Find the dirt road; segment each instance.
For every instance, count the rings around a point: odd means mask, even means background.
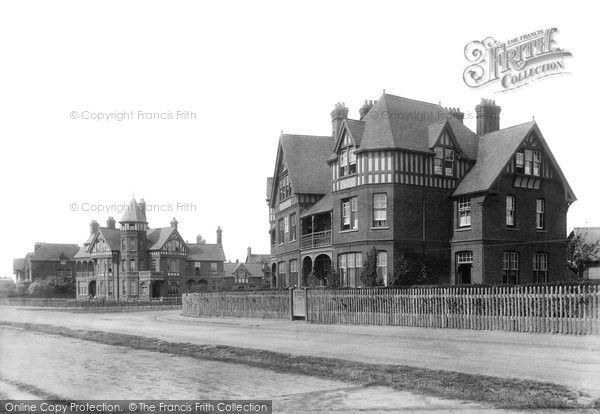
[[[315,325],[298,322],[253,319],[219,318],[204,319],[181,317],[177,311],[101,314],[88,314],[32,309],[0,308],[0,320],[60,325],[75,329],[88,329],[119,332],[158,338],[163,340],[201,344],[219,344],[268,350],[301,355],[322,356],[361,361],[414,366],[504,377],[512,377],[557,383],[585,391],[595,396],[600,396],[600,337],[570,336],[499,332],[392,327]]]
[[[51,335],[29,332],[19,329],[0,327],[0,398],[35,398],[51,396],[62,399],[272,399],[274,412],[380,411],[417,410],[421,412],[449,410],[478,412],[486,407],[480,404],[422,396],[381,386],[368,387],[299,375],[290,375],[242,365],[199,360],[170,354],[136,350],[126,347],[105,345]]]

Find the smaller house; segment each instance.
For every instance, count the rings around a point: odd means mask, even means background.
[[[600,244],[600,227],[575,227],[569,236],[569,239],[576,236],[580,235],[584,243],[589,244]],[[588,268],[584,271],[584,279],[593,279],[600,280],[600,251],[596,260],[590,263]]]
[[[229,289],[234,291],[241,290],[257,290],[263,288],[264,272],[263,274],[264,265],[261,263],[245,263],[237,262],[235,263],[226,263],[225,266],[226,276],[229,280]]]
[[[74,258],[80,247],[76,244],[38,243],[34,245],[34,252],[28,254],[23,258],[14,259],[13,264],[13,271],[16,276],[17,283],[28,283],[43,280],[53,276],[62,277],[75,277],[75,263]]]
[[[256,264],[261,265],[262,269],[263,277],[263,288],[270,288],[272,284],[272,280],[271,280],[274,275],[272,275],[269,263],[270,259],[270,254],[260,254],[252,253],[251,247],[247,247],[247,254],[244,264]]]

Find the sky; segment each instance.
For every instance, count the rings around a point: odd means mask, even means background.
[[[25,2],[0,2],[0,174],[3,192],[0,207],[4,236],[0,240],[0,276],[12,275],[12,259],[32,251],[35,242],[83,243],[89,234],[89,221],[96,218],[103,226],[108,216],[121,217],[120,208],[134,196],[152,206],[147,216],[151,227],[165,227],[176,216],[183,239],[193,241],[199,233],[210,243],[215,243],[217,226],[222,227],[225,252],[229,260],[244,259],[248,245],[257,253],[269,253],[266,177],[273,175],[279,133],[331,134],[330,113],[336,102],[345,102],[353,119],[365,99],[378,99],[385,88],[386,93],[456,107],[471,115],[482,97],[493,99],[502,107],[501,128],[535,119],[578,199],[569,209],[568,226],[600,226],[597,161],[600,145],[593,121],[598,93],[598,58],[595,15],[584,6],[566,8],[563,2],[484,2],[302,1],[203,2],[181,1]],[[463,72],[468,65],[463,52],[467,43],[490,36],[502,41],[549,27],[558,27],[557,44],[574,55],[565,61],[568,74],[551,77],[511,92],[498,94],[491,86],[473,90],[463,83]],[[465,124],[475,130],[474,119],[466,119]]]

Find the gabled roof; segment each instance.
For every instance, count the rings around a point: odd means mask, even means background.
[[[477,136],[458,120],[452,116],[450,112],[439,105],[387,94],[383,94],[381,98],[377,101],[364,119],[365,126],[361,144],[361,150],[390,149],[402,149],[421,152],[431,152],[429,145],[429,125],[442,121],[448,121],[462,151],[469,157],[475,159],[473,148],[477,146]]]
[[[166,242],[176,229],[173,227],[167,227],[163,228],[148,229],[147,233],[147,238],[151,245],[149,250],[158,250],[162,248]]]
[[[13,270],[15,271],[20,270],[24,270],[26,261],[25,258],[17,258],[13,259]]]
[[[85,244],[83,247],[82,245],[74,256],[75,259],[89,258],[90,256],[89,252],[86,249]]]
[[[237,268],[238,264],[239,263],[235,263],[227,262],[225,263],[224,264],[224,272],[225,276],[233,276],[233,273],[236,268]]]
[[[447,129],[453,139],[456,143],[457,148],[466,159],[475,160],[477,156],[479,137],[467,128],[458,120],[452,116],[448,117],[450,118],[428,125],[428,145],[430,149],[434,147],[443,131]]]
[[[301,218],[307,217],[312,215],[326,212],[331,211],[333,207],[332,202],[332,197],[331,193],[328,193],[324,196],[316,203],[300,215]]]
[[[365,126],[365,122],[361,120],[345,119],[344,122],[356,146],[360,147],[364,131]]]
[[[245,269],[247,273],[248,273],[250,277],[263,277],[263,269],[262,265],[255,263],[244,263],[238,262],[240,263],[225,263],[226,276],[230,276],[234,274],[241,269]]]
[[[280,142],[275,169],[274,177],[277,177],[278,168],[284,157],[287,164],[288,172],[291,181],[293,192],[297,194],[324,194],[328,192],[331,185],[331,172],[326,160],[331,153],[333,148],[333,139],[329,136],[314,136],[302,135],[282,134],[280,138]],[[275,201],[275,185],[273,185],[271,191],[271,202]]]
[[[270,254],[249,254],[251,255],[247,255],[245,263],[268,263],[270,258]]]
[[[600,244],[600,227],[574,227],[572,233],[572,234],[581,235],[584,243],[595,244]]]
[[[79,246],[76,244],[62,244],[44,243],[34,252],[30,259],[30,260],[35,261],[60,261],[62,256],[68,258],[68,261],[72,259],[79,249]]]
[[[186,260],[195,261],[224,261],[226,260],[224,251],[222,245],[212,244],[188,244],[189,254]]]
[[[502,129],[489,133],[480,138],[477,160],[473,167],[462,180],[452,195],[457,196],[488,191],[496,181],[523,141],[533,131],[544,148],[546,156],[552,164],[563,183],[565,190],[565,198],[569,201],[575,201],[575,197],[559,166],[551,152],[535,121],[525,123]]]
[[[116,251],[120,250],[120,231],[119,229],[104,227],[100,227],[98,233],[102,235],[111,249]]]

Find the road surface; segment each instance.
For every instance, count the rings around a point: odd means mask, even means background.
[[[297,321],[227,318],[193,318],[180,316],[178,311],[157,311],[126,313],[74,313],[61,310],[20,309],[5,307],[0,309],[0,320],[58,325],[74,329],[87,329],[147,336],[169,341],[254,348],[300,355],[331,357],[373,363],[397,364],[478,374],[552,382],[588,392],[596,398],[600,397],[600,337],[539,334],[508,332],[375,326],[315,325]]]

